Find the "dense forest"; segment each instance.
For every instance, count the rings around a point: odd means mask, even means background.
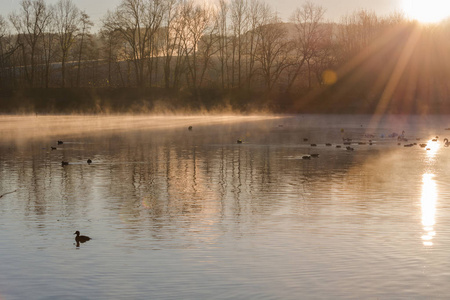
[[[79,9],[72,0],[60,0],[53,6],[42,0],[22,0],[18,9],[8,16],[0,16],[0,113],[65,113],[72,112],[87,113],[173,111],[184,109],[259,111],[265,110],[289,113],[450,113],[450,22],[444,21],[438,24],[424,25],[408,19],[400,11],[381,17],[370,11],[360,10],[341,17],[340,22],[327,22],[324,16],[326,8],[307,2],[294,9],[289,20],[281,20],[274,9],[260,0],[219,0],[217,5],[200,4],[193,0],[124,0],[112,11],[108,11],[95,27],[87,14]]]

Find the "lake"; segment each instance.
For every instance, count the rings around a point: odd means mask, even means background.
[[[0,116],[0,299],[380,299],[446,298],[450,293],[450,259],[450,150],[443,139],[450,136],[448,116],[385,116],[311,115],[277,116]],[[77,245],[74,234],[77,230],[93,239]]]

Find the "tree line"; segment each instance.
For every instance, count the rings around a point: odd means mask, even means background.
[[[335,84],[337,80],[350,84],[352,80],[362,80],[380,87],[374,92],[374,86],[367,86],[377,95],[385,91],[398,62],[405,54],[403,50],[409,43],[420,25],[397,12],[387,16],[379,16],[370,11],[362,10],[343,16],[339,22],[327,22],[324,7],[306,2],[295,9],[288,20],[281,20],[271,7],[260,0],[219,0],[217,5],[200,4],[193,0],[124,0],[112,11],[108,11],[97,26],[99,30],[93,32],[93,23],[88,15],[77,7],[72,0],[60,0],[53,6],[42,0],[22,0],[18,9],[8,16],[0,16],[0,88],[113,87],[164,88],[170,90],[188,90],[194,92],[206,88],[243,91],[260,91],[266,95],[307,93],[313,89]],[[449,46],[448,23],[444,22],[422,30],[410,59],[423,60],[421,56],[436,53],[444,57]],[[428,57],[439,71],[441,80],[450,78],[446,60],[444,64],[436,62],[436,57]],[[429,73],[437,74],[435,68]]]

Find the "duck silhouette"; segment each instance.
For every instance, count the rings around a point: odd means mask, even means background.
[[[92,162],[91,158],[90,160],[89,158],[87,161],[88,164],[91,164]]]
[[[91,238],[87,236],[80,235],[80,233],[81,232],[77,231],[73,234],[76,234],[75,241],[78,243],[76,244],[81,243],[83,243],[87,241],[91,240]]]
[[[69,162],[65,161],[63,161],[61,162],[62,166],[69,165]]]

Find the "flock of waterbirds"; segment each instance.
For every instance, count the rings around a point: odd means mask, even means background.
[[[360,139],[359,141],[355,141],[351,138],[346,137],[342,137],[342,144],[336,144],[334,148],[343,148],[348,151],[353,151],[356,149],[351,145],[368,145],[373,146],[374,142],[375,135],[371,134],[364,134],[363,137],[365,139]],[[382,133],[379,138],[384,139],[388,138],[396,140],[398,146],[402,146],[402,142],[408,142],[408,140],[405,136],[405,131],[402,131],[402,133],[398,134],[394,132],[386,136]],[[422,143],[414,142],[412,143],[407,143],[403,144],[404,147],[408,147],[419,146],[426,149],[427,151],[431,150],[428,143]],[[309,154],[305,154],[300,157],[305,160],[309,160],[312,158],[318,158],[320,154],[316,153]],[[446,137],[443,141],[444,147],[449,147],[450,145],[449,141]],[[439,136],[436,136],[430,140],[434,143],[438,142]],[[315,143],[309,143],[310,147],[313,148],[319,146]],[[325,143],[324,146],[328,147],[332,147],[334,145],[331,143]],[[242,144],[244,140],[238,139],[236,144]],[[308,142],[310,138],[303,138],[303,142]],[[420,141],[420,138],[416,138],[415,141]],[[341,129],[341,133],[343,134],[345,130]],[[278,127],[283,127],[283,125],[278,125]],[[450,130],[450,128],[445,128],[445,130]],[[192,130],[191,126],[188,130]]]
[[[348,151],[352,151],[356,150],[350,145],[368,145],[372,146],[374,143],[372,139],[368,139],[367,141],[360,141],[356,142],[349,138],[342,138],[344,147]],[[399,146],[401,146],[403,142],[408,142],[408,140],[405,136],[404,130],[401,135],[394,133],[387,136],[390,138],[396,138],[397,144]],[[404,147],[410,147],[419,146],[426,149],[427,151],[432,150],[428,143],[412,142],[403,144]],[[313,154],[303,155],[301,159],[307,159],[316,158],[320,155],[314,152]],[[444,147],[450,147],[450,142],[446,137],[443,141]],[[440,136],[436,136],[430,140],[434,143],[438,142]],[[370,135],[365,135],[366,138],[374,138],[374,135],[368,134]],[[334,144],[328,143],[323,144],[327,147],[333,146]],[[312,143],[309,147],[316,147],[319,145]],[[335,145],[336,148],[342,148],[343,146],[339,144]],[[308,141],[308,138],[304,138],[303,141],[306,142]],[[416,138],[416,141],[420,141],[420,138]],[[382,134],[381,138],[383,139],[385,138]]]
[[[339,144],[335,144],[335,148],[341,148],[344,146],[347,151],[354,151],[354,148],[350,146],[354,144],[363,145],[373,145],[372,138],[376,137],[373,135],[364,135],[369,140],[355,142],[350,138],[342,138],[343,146]],[[75,236],[76,246],[79,247],[80,243],[84,243],[92,239],[88,236],[80,235],[78,229],[74,234]],[[401,135],[394,133],[387,136],[390,138],[396,138],[398,142],[397,145],[402,146],[401,142],[408,142],[408,140],[405,136],[404,130]],[[422,148],[424,148],[427,150],[431,150],[427,143],[420,143],[414,142],[410,143],[404,144],[404,147],[412,147],[418,145]],[[316,153],[312,153],[307,155],[302,155],[302,159],[308,160],[312,158],[318,158],[320,154]],[[449,140],[446,137],[443,141],[443,145],[446,147],[450,146]],[[62,161],[61,164],[63,167],[69,165],[69,161]],[[431,142],[437,142],[439,138],[437,135],[435,138],[431,139]],[[323,144],[327,147],[331,147],[333,146],[332,142]],[[244,140],[240,139],[237,139],[237,144],[242,144]],[[311,143],[309,147],[316,147],[319,146],[315,143]],[[16,191],[6,193],[1,195],[0,194],[0,198],[8,194],[16,192]],[[60,145],[64,144],[64,142],[58,139],[57,144]],[[193,127],[189,125],[188,130],[192,132]],[[307,138],[303,138],[303,142],[307,142],[310,140]],[[88,158],[87,163],[91,165],[92,160]],[[57,150],[57,147],[52,146],[51,149],[53,150]],[[345,132],[342,128],[340,132]],[[420,137],[415,140],[419,141]],[[383,134],[380,138],[384,138]]]
[[[62,161],[61,164],[62,166],[66,166],[70,164],[69,163],[68,161]],[[58,139],[57,144],[60,145],[64,144],[64,142],[60,140],[59,141]],[[92,160],[91,159],[87,159],[87,164],[91,164],[92,162]],[[57,147],[51,146],[51,150],[57,150]]]

